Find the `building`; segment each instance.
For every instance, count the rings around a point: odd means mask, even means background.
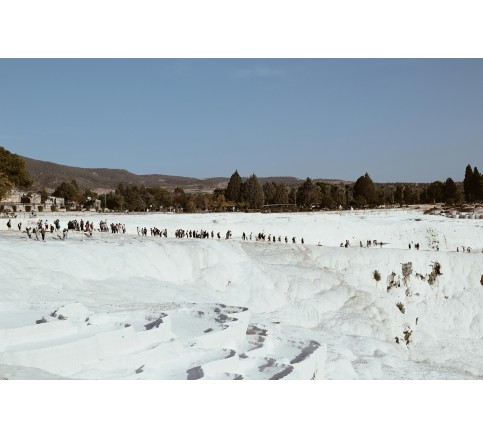
[[[0,211],[9,212],[20,212],[43,211],[44,206],[41,202],[41,195],[37,193],[33,193],[31,192],[27,193],[14,189],[13,188],[8,196],[4,199],[0,201]]]
[[[63,198],[55,197],[47,197],[44,203],[42,203],[41,194],[33,192],[26,193],[15,189],[13,189],[8,196],[0,201],[0,212],[20,212],[65,211],[65,201]]]

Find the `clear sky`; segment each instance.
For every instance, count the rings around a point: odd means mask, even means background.
[[[237,168],[241,175],[276,176],[288,175],[298,177],[355,179],[366,171],[377,181],[430,181],[450,177],[462,181],[466,163],[483,167],[483,59],[430,60],[210,59],[173,60],[155,59],[96,60],[74,59],[0,59],[0,144],[15,153],[30,157],[74,166],[120,168],[139,174],[154,173],[199,177],[228,176]]]

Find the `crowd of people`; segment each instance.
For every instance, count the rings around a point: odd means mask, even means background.
[[[69,231],[82,232],[88,237],[92,237],[94,231],[116,234],[121,233],[125,234],[127,231],[125,224],[119,223],[112,223],[108,225],[107,220],[100,220],[98,229],[94,226],[94,222],[74,219],[67,222],[67,227],[62,230],[62,237],[58,234],[61,228],[60,221],[58,218],[49,224],[49,220],[38,219],[35,227],[26,227],[22,231],[22,222],[17,223],[18,230],[27,234],[28,238],[36,237],[34,239],[45,241],[47,234],[57,232],[57,238],[64,240],[67,239]],[[249,234],[242,232],[241,237],[242,241],[252,241],[274,243],[297,243],[297,238],[273,234],[267,234],[263,231],[256,234],[252,232]],[[175,230],[174,236],[179,239],[185,238],[206,239],[214,239],[221,240],[222,236],[220,232],[209,231],[204,229],[198,230],[187,230],[179,228]],[[151,237],[168,237],[168,230],[152,226],[149,230]],[[366,240],[365,247],[362,241],[359,241],[359,246],[368,248],[373,247],[383,247],[386,243],[373,239],[375,240]],[[137,234],[144,237],[148,236],[148,227],[137,227]],[[468,246],[457,246],[456,251],[470,253],[472,249]],[[421,248],[419,243],[409,243],[407,248],[418,250]],[[340,243],[340,247],[351,247],[349,239]],[[232,239],[233,235],[231,230],[227,230],[224,236],[227,239]],[[8,230],[12,230],[12,221],[10,218],[7,223]],[[305,244],[303,236],[299,243]],[[439,245],[434,248],[439,251]],[[319,241],[318,246],[322,246]]]
[[[53,233],[56,230],[60,230],[60,222],[58,219],[54,221],[54,223],[49,225],[48,220],[43,220],[39,219],[36,224],[36,227],[25,227],[25,231],[22,231],[22,222],[19,222],[17,225],[18,230],[23,233],[26,233],[30,240],[35,235],[36,240],[39,240],[39,233],[43,241],[45,241],[47,232]],[[11,231],[12,225],[10,218],[7,224],[7,229]]]
[[[27,235],[31,240],[34,235],[37,240],[39,240],[39,233],[44,242],[46,238],[46,233],[50,232],[52,234],[57,232],[57,238],[64,240],[67,239],[68,233],[70,231],[82,232],[91,237],[95,229],[97,232],[126,233],[126,228],[124,224],[118,223],[111,223],[109,228],[107,225],[107,221],[100,221],[99,228],[95,228],[93,221],[87,221],[74,219],[67,222],[67,227],[63,229],[62,238],[58,233],[61,229],[60,220],[56,219],[49,225],[48,219],[44,220],[40,219],[36,222],[36,227],[27,227],[22,231],[22,222],[17,223],[18,230]],[[7,223],[7,227],[10,232],[12,226],[11,218]]]
[[[198,230],[191,230],[177,229],[175,232],[175,237],[179,239],[184,238],[209,239],[208,238],[214,239],[215,235],[212,229],[211,234],[208,231],[204,230],[196,231]],[[217,239],[221,239],[221,236],[219,232],[216,234]]]

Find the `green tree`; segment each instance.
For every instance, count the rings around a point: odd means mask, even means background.
[[[297,195],[297,204],[304,206],[311,206],[312,204],[316,204],[320,203],[321,191],[320,187],[313,183],[311,179],[307,178],[303,184],[298,188]]]
[[[474,167],[473,173],[471,177],[470,184],[471,192],[473,197],[473,201],[476,201],[481,199],[481,177],[477,167]]]
[[[276,185],[275,194],[273,200],[273,204],[288,204],[289,200],[289,191],[288,187],[284,184],[280,183]]]
[[[316,184],[320,189],[320,203],[321,207],[326,208],[333,208],[335,204],[335,203],[331,196],[331,190],[333,186],[329,184],[322,182],[317,182]]]
[[[274,200],[276,192],[276,184],[273,182],[266,182],[263,186],[263,190],[266,204],[274,204]]]
[[[378,202],[378,197],[376,189],[374,184],[367,172],[365,175],[358,178],[353,188],[353,195],[356,200],[358,199],[361,201],[365,200],[369,205],[376,205]]]
[[[436,181],[431,183],[428,187],[426,191],[426,202],[433,203],[435,203],[442,202],[444,198],[444,190],[445,184],[440,181]]]
[[[451,178],[447,178],[444,185],[443,192],[443,197],[445,202],[450,202],[454,203],[457,198],[457,187],[455,183]]]
[[[80,193],[79,189],[74,179],[72,182],[63,182],[57,187],[53,193],[53,196],[56,197],[64,198],[66,202],[73,201],[78,203],[82,201],[82,197]]]
[[[341,205],[345,204],[345,189],[343,189],[339,186],[335,185],[332,185],[330,191],[330,197],[338,208]]]
[[[11,182],[13,186],[21,188],[29,188],[33,183],[32,179],[25,167],[25,161],[21,157],[16,154],[13,154],[5,148],[0,146],[0,174],[3,174]]]
[[[394,194],[394,202],[400,204],[398,205],[402,206],[404,202],[404,191],[402,186],[401,185],[397,185]]]
[[[6,175],[1,172],[0,173],[0,200],[7,196],[8,192],[9,193],[13,186],[12,182],[9,179]]]
[[[404,200],[406,204],[415,204],[419,203],[419,192],[415,190],[412,186],[408,185],[404,185]]]
[[[258,179],[254,173],[245,181],[244,190],[242,196],[242,200],[247,202],[249,208],[254,209],[259,209],[263,206],[264,202],[264,194],[263,189]]]
[[[125,190],[124,196],[125,204],[122,208],[123,210],[136,211],[145,211],[147,207],[146,203],[143,197],[143,189],[136,186],[127,186]]]
[[[187,199],[186,195],[183,189],[179,187],[176,187],[173,193],[173,203],[178,209],[181,208],[184,210],[186,209],[186,205]]]
[[[230,201],[237,202],[241,201],[241,196],[242,180],[237,170],[231,176],[225,191],[225,198]]]
[[[159,210],[160,207],[167,208],[173,204],[173,196],[169,191],[164,188],[158,187],[148,188],[148,192],[149,192],[153,198],[153,202],[148,203],[151,204],[155,210]]]
[[[472,201],[472,188],[473,172],[470,164],[468,164],[465,171],[465,175],[463,184],[464,188],[464,192],[466,201]]]
[[[121,193],[117,192],[110,192],[104,197],[102,197],[102,203],[103,207],[106,207],[111,210],[122,210],[125,203],[124,197]],[[105,205],[104,202],[104,198],[105,200]]]

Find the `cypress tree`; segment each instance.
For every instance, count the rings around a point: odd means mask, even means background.
[[[466,201],[471,201],[472,199],[472,189],[471,184],[473,176],[473,172],[470,164],[468,164],[465,171],[465,175],[463,184],[464,186],[464,192]]]
[[[242,181],[237,169],[230,178],[229,182],[225,191],[225,198],[230,201],[237,202],[241,201],[241,191]]]
[[[377,192],[374,184],[367,172],[365,175],[358,178],[353,188],[353,194],[355,199],[359,200],[357,204],[364,204],[366,201],[369,205],[373,205],[377,204],[378,200]]]
[[[470,183],[472,196],[474,201],[481,199],[481,179],[480,174],[476,166],[474,168],[472,176]]]
[[[264,203],[264,194],[263,189],[258,179],[254,173],[246,181],[244,187],[243,200],[247,202],[249,208],[258,209],[262,207]]]
[[[303,184],[298,188],[297,193],[297,204],[304,206],[310,206],[313,204],[319,204],[321,200],[322,192],[321,188],[316,183],[315,185],[311,179],[307,177]]]

